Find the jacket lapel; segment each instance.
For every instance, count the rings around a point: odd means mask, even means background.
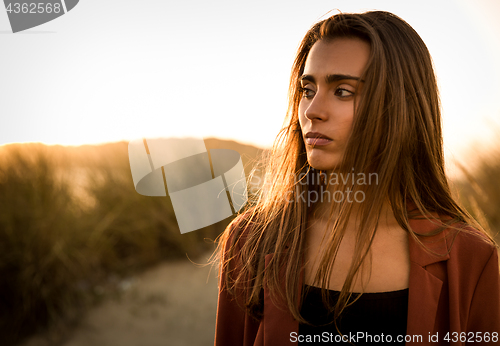
[[[434,332],[435,323],[438,312],[438,305],[443,284],[442,280],[433,275],[426,270],[426,266],[449,259],[448,249],[446,241],[446,230],[437,235],[426,237],[418,237],[422,243],[432,251],[438,254],[444,254],[441,256],[431,253],[425,250],[411,234],[407,234],[409,238],[410,266],[409,293],[407,331],[407,335],[413,336],[420,335],[423,337],[420,342],[407,342],[406,345],[429,345],[429,334]],[[415,232],[421,234],[426,234],[436,229],[437,225],[433,222],[426,219],[414,219],[410,221],[410,228]]]
[[[298,334],[299,324],[293,317],[288,308],[285,302],[277,305],[272,301],[267,288],[267,284],[264,287],[264,312],[263,316],[264,332],[264,345],[270,345],[275,346],[291,344],[290,338],[292,333],[295,332]],[[265,265],[267,266],[273,254],[268,254],[265,258]],[[301,290],[302,282],[299,285],[299,296]],[[280,275],[284,278],[284,270]],[[284,280],[282,280],[283,286],[284,284]]]

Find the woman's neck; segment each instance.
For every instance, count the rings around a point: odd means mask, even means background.
[[[309,215],[310,221],[316,221],[324,223],[330,223],[333,227],[333,224],[338,217],[340,212],[339,208],[333,208],[332,203],[337,203],[333,201],[321,201],[314,204]],[[380,228],[385,229],[393,227],[398,225],[397,221],[394,215],[392,208],[388,199],[386,199],[382,205],[379,221]],[[350,204],[351,211],[347,225],[347,230],[356,230],[362,215],[361,214],[363,210],[363,203],[369,203],[364,201],[360,203],[353,200]]]

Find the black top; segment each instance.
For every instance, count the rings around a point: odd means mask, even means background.
[[[379,345],[387,343],[391,345],[405,345],[404,338],[406,334],[408,305],[408,296],[409,288],[397,291],[374,293],[365,293],[352,305],[345,308],[337,322],[338,327],[345,339],[356,345]],[[291,334],[291,341],[297,340],[299,345],[320,345],[343,344],[348,345],[349,343],[342,340],[333,323],[333,313],[329,313],[323,302],[320,288],[306,285],[304,289],[305,295],[301,311],[303,318],[314,325],[299,324],[299,336]],[[332,308],[337,301],[340,292],[329,290]],[[350,301],[354,300],[356,295],[354,293]]]

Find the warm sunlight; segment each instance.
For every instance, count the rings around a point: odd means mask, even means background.
[[[309,26],[332,9],[330,2],[322,1],[303,6],[299,3],[288,3],[286,7],[265,5],[259,1],[245,7],[244,13],[236,5],[199,3],[195,13],[180,2],[172,8],[169,2],[155,2],[156,9],[122,5],[119,14],[107,19],[90,3],[86,3],[68,15],[65,23],[54,21],[43,26],[50,33],[1,35],[4,52],[1,58],[2,80],[0,92],[2,96],[2,125],[0,129],[0,143],[25,142],[72,145],[109,142],[146,137],[188,136],[228,138],[265,147],[270,146],[280,127],[286,110],[286,94],[291,63],[301,37]],[[500,70],[496,62],[500,60],[499,25],[491,16],[499,7],[492,2],[481,1],[471,5],[463,0],[445,4],[433,2],[412,4],[395,1],[380,1],[377,8],[394,12],[410,23],[424,39],[434,59],[441,90],[446,148],[456,156],[463,156],[473,141],[483,142],[491,137],[489,120],[498,118],[500,107],[495,96],[500,92]],[[371,1],[355,1],[338,8],[345,12],[373,9]],[[0,14],[0,27],[8,29],[7,15]],[[189,16],[189,28],[180,30]],[[85,19],[92,15],[92,25]]]

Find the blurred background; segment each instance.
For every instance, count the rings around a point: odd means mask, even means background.
[[[357,12],[376,9],[393,12],[410,23],[425,41],[433,57],[441,92],[447,168],[456,195],[473,215],[495,234],[500,230],[500,143],[498,139],[500,124],[500,40],[500,2],[493,0],[420,1],[416,3],[396,1],[275,1],[183,1],[81,0],[71,12],[51,22],[12,35],[6,12],[0,8],[0,253],[0,338],[2,345],[173,345],[213,345],[217,289],[216,270],[206,265],[217,237],[231,219],[181,236],[169,198],[144,197],[135,192],[128,162],[127,141],[144,137],[205,137],[207,149],[225,148],[239,151],[248,172],[261,153],[271,145],[282,124],[285,113],[289,73],[297,46],[310,25],[336,12]]]

